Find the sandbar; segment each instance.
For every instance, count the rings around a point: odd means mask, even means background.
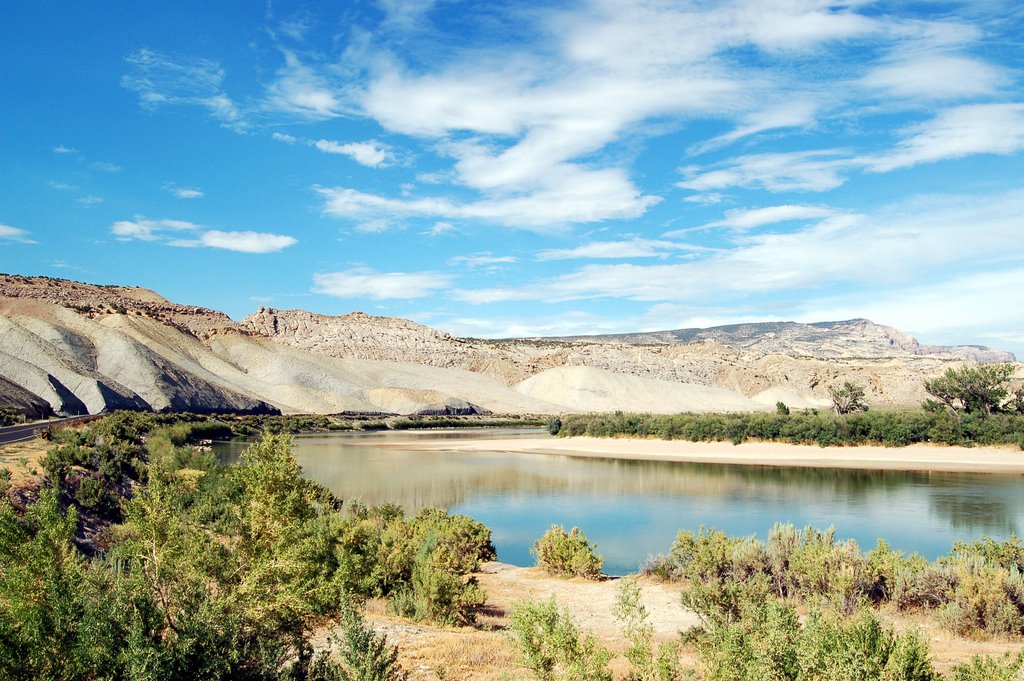
[[[1024,474],[1024,451],[1016,447],[971,447],[919,444],[902,447],[867,446],[829,447],[758,441],[736,445],[726,442],[693,442],[678,440],[578,437],[539,437],[516,439],[465,439],[409,441],[389,445],[421,451],[443,450],[472,452],[477,451],[546,454],[578,457],[767,466],[838,468],[884,470]]]

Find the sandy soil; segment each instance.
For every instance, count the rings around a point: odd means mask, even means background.
[[[566,438],[553,437],[532,439],[466,440],[435,440],[420,442],[403,442],[397,447],[426,450],[489,451],[548,454],[585,457],[730,464],[891,470],[976,472],[1024,474],[1024,450],[1007,447],[968,447],[925,445],[902,447],[862,446],[850,447],[821,447],[769,442],[749,442],[738,445],[722,442],[697,442],[642,439],[577,437]]]

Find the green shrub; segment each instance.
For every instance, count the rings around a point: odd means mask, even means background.
[[[464,581],[460,576],[441,564],[435,555],[433,541],[429,539],[422,544],[414,562],[410,582],[395,592],[392,598],[392,608],[397,614],[417,620],[428,620],[444,626],[456,626],[474,622],[476,612],[485,601],[485,595],[474,578]]]
[[[579,528],[573,527],[568,534],[562,526],[553,525],[531,548],[531,554],[536,556],[538,566],[548,573],[564,577],[583,577],[589,579],[596,579],[600,577],[604,558],[595,553],[596,545],[589,541]]]
[[[629,644],[624,654],[632,667],[626,681],[678,681],[683,678],[683,671],[679,661],[679,645],[675,642],[660,645],[655,649],[653,638],[654,629],[649,620],[649,614],[641,599],[641,589],[635,577],[628,577],[621,580],[616,595],[616,603],[613,611]]]
[[[513,605],[509,613],[509,623],[508,636],[519,657],[519,663],[524,667],[539,681],[611,681],[612,677],[606,666],[612,655],[591,636],[582,637],[575,621],[569,613],[560,611],[554,598],[547,602],[524,601]]]
[[[358,610],[347,603],[341,610],[341,636],[333,632],[330,638],[331,647],[338,651],[339,660],[335,661],[328,652],[322,652],[314,656],[306,668],[302,669],[301,661],[291,676],[309,681],[407,681],[408,675],[397,662],[398,648],[388,645],[385,635],[376,633],[366,624]]]
[[[956,666],[952,671],[951,681],[1020,681],[1024,667],[1024,653],[1020,653],[1015,657],[1007,654],[1001,658],[974,656],[970,663]]]

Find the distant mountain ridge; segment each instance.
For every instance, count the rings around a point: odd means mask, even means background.
[[[1012,362],[1017,361],[1013,353],[977,345],[959,345],[953,346],[923,345],[915,338],[893,327],[878,324],[866,319],[858,318],[850,320],[812,323],[778,322],[745,323],[703,328],[694,328],[636,333],[558,337],[563,341],[618,342],[642,345],[668,345],[682,343],[715,342],[727,347],[765,354],[779,353],[815,357],[879,357],[900,356],[906,354],[918,356],[941,356],[976,362]]]
[[[608,336],[492,340],[460,338],[408,320],[354,313],[337,316],[262,307],[238,323],[217,310],[174,303],[147,289],[0,274],[0,404],[27,413],[92,413],[119,408],[209,412],[275,412],[335,413],[345,411],[404,413],[555,413],[617,408],[659,412],[773,409],[779,399],[796,408],[828,406],[828,387],[848,379],[866,387],[870,404],[913,405],[923,400],[922,382],[958,361],[1011,361],[1012,354],[973,346],[927,347],[896,329],[861,320],[807,324],[779,322]]]

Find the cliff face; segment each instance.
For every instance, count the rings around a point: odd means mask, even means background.
[[[0,275],[0,403],[24,410],[89,413],[118,408],[182,411],[293,412],[333,413],[342,411],[547,413],[609,408],[621,394],[624,408],[653,411],[760,409],[773,407],[778,394],[804,406],[827,403],[828,387],[848,379],[867,387],[869,401],[878,405],[912,405],[924,399],[923,381],[958,360],[1009,361],[1013,355],[971,346],[944,348],[924,346],[902,332],[864,320],[814,324],[772,323],[597,337],[498,340],[462,339],[407,320],[355,313],[330,317],[304,311],[263,308],[237,323],[218,311],[173,303],[146,289]]]

